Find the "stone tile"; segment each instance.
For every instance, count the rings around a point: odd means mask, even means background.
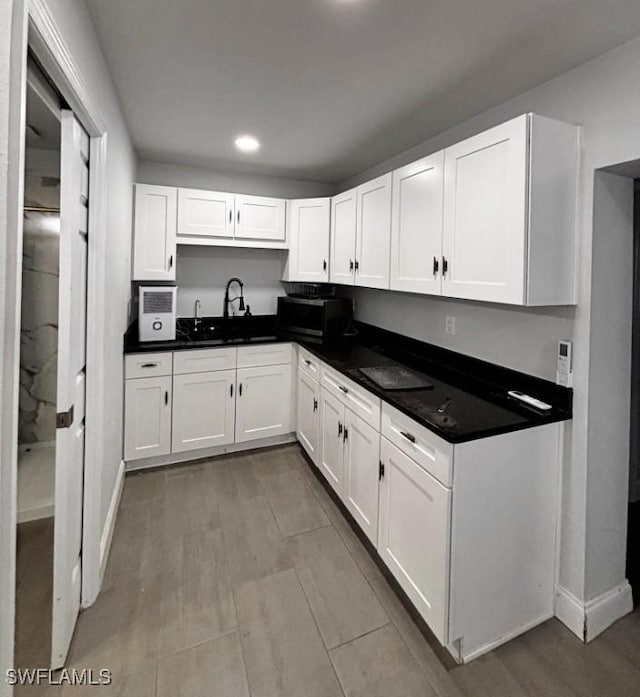
[[[243,660],[241,646],[237,633],[235,632],[190,649],[161,659],[158,672],[158,680],[157,697],[249,697],[249,693]]]
[[[330,525],[330,521],[318,501],[296,472],[289,471],[280,474],[264,475],[262,479],[266,495],[272,508],[279,528],[284,537]]]
[[[236,596],[246,668],[252,697],[342,697],[342,693],[327,653],[317,629],[295,571],[289,570],[244,585],[236,592]]]
[[[220,512],[230,574],[234,588],[243,583],[263,577],[292,567],[289,552],[283,540],[266,497],[260,496],[252,499],[242,498],[221,502]]]
[[[346,697],[430,697],[436,694],[402,640],[396,628],[392,624],[384,627],[330,651],[330,655]]]
[[[222,530],[216,529],[187,535],[168,544],[165,550],[162,584],[160,652],[163,656],[187,649],[230,632],[237,627],[236,613],[226,559]]]
[[[388,616],[334,528],[326,527],[290,538],[290,547],[296,570],[326,646],[332,648],[385,625],[390,621]]]
[[[179,538],[191,532],[213,529],[220,526],[217,495],[209,471],[199,464],[192,467],[176,468],[167,473],[164,489],[163,501],[164,505],[164,539]]]
[[[103,590],[139,582],[144,579],[158,575],[162,568],[163,544],[163,503],[161,499],[156,499],[123,506],[119,510],[103,583]]]
[[[161,470],[154,470],[131,473],[125,477],[120,506],[126,506],[133,503],[138,503],[161,499],[164,493],[165,472]]]

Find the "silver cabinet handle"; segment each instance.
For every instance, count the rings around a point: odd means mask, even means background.
[[[231,224],[233,220],[233,212],[230,208],[229,215],[229,224]]]

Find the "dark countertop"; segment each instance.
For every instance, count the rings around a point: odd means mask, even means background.
[[[201,326],[205,329],[195,341],[189,337],[194,320],[178,320],[179,333],[175,342],[137,342],[137,325],[132,325],[125,336],[125,353],[173,350],[262,343],[293,340],[336,370],[451,443],[459,443],[536,426],[571,419],[572,390],[558,386],[551,382],[431,345],[361,323],[357,323],[358,335],[324,344],[312,343],[276,331],[274,315],[229,320],[226,326],[221,318],[204,318]],[[428,389],[385,391],[360,372],[360,368],[385,366],[402,365],[426,375],[433,387]],[[544,413],[519,403],[506,395],[509,390],[520,390],[554,406],[549,412]],[[437,412],[447,399],[451,401],[444,413]],[[207,335],[207,328],[215,323],[217,331]]]

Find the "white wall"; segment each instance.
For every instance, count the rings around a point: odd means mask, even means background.
[[[279,280],[282,274],[284,252],[276,250],[234,249],[236,248],[180,246],[178,250],[176,273],[176,281],[178,288],[177,310],[180,317],[193,317],[196,297],[201,300],[201,316],[221,316],[223,311],[223,302],[226,283],[230,278],[237,276],[245,283],[244,292],[245,302],[249,304],[253,315],[276,313],[277,296],[285,294]],[[231,297],[238,295],[238,287],[235,283],[230,292]],[[231,307],[238,311],[237,301]]]
[[[332,195],[337,187],[326,183],[232,172],[227,173],[218,171],[181,165],[140,160],[138,164],[136,181],[140,183],[201,189],[286,198],[301,198]]]
[[[627,380],[630,357],[629,337],[631,285],[631,240],[630,201],[620,201],[630,195],[629,182],[617,185],[601,182],[602,190],[594,197],[595,171],[618,163],[640,159],[640,80],[640,38],[635,40],[476,117],[342,184],[342,190],[451,144],[529,110],[583,126],[579,252],[578,306],[574,309],[522,310],[442,299],[414,298],[404,294],[354,290],[357,317],[391,329],[398,329],[420,338],[546,377],[552,377],[552,344],[560,337],[573,338],[575,369],[574,420],[565,430],[560,581],[580,602],[593,599],[624,580],[624,538],[626,531],[626,479],[628,468],[628,393],[619,387]],[[456,337],[443,334],[443,316],[451,313],[458,318]],[[608,244],[615,233],[616,244]]]
[[[130,270],[132,186],[136,164],[135,157],[115,92],[85,5],[83,0],[45,0],[44,5],[68,52],[77,69],[78,78],[101,113],[107,128],[107,163],[108,189],[105,210],[108,241],[104,265],[108,299],[101,314],[106,338],[104,349],[104,439],[101,445],[100,471],[96,473],[102,483],[101,517],[103,522],[114,487],[116,472],[122,456],[122,335],[126,328]],[[2,234],[0,249],[0,323],[2,334],[0,345],[1,390],[0,408],[3,415],[0,440],[0,625],[0,670],[10,665],[12,650],[12,613],[7,614],[13,603],[14,552],[9,543],[16,530],[7,530],[6,525],[14,514],[10,497],[15,498],[15,453],[16,431],[12,415],[17,414],[17,396],[14,377],[15,361],[13,337],[17,337],[14,314],[19,310],[19,263],[21,251],[21,226],[16,219],[21,199],[22,166],[20,148],[24,135],[20,133],[24,117],[24,81],[27,42],[25,0],[6,0],[0,4],[0,230]],[[0,679],[0,695],[9,694],[5,681]],[[18,150],[7,153],[10,141]],[[9,48],[13,61],[9,64]]]

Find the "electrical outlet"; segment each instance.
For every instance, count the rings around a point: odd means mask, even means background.
[[[456,334],[455,321],[455,317],[447,315],[445,319],[445,331],[447,334],[454,335]]]

